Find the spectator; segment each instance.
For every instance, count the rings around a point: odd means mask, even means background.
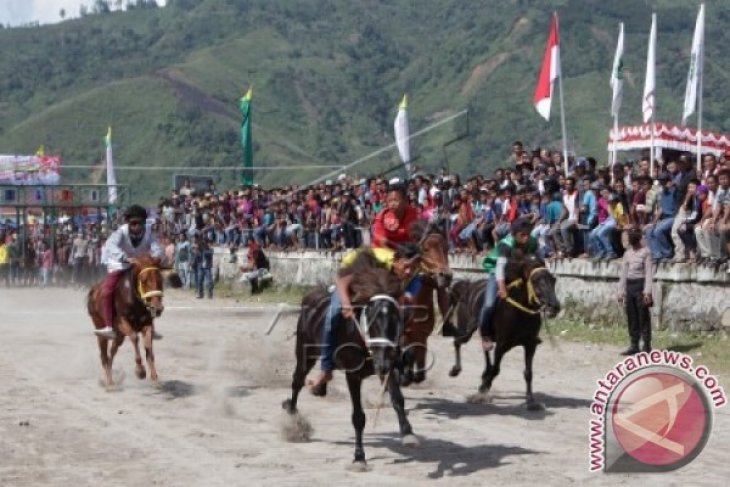
[[[675,249],[675,254],[674,263],[686,263],[688,259],[693,263],[696,259],[696,255],[697,243],[695,237],[694,226],[701,220],[701,203],[698,197],[698,188],[700,184],[698,179],[693,179],[689,182],[684,199],[680,204],[674,226],[677,230],[672,236]]]
[[[575,255],[575,245],[574,232],[578,226],[579,203],[579,194],[576,188],[576,180],[572,176],[565,179],[565,190],[563,194],[563,212],[558,225],[552,236],[555,240],[558,258],[567,257],[571,257]]]
[[[192,279],[190,266],[191,256],[191,247],[189,242],[185,233],[180,233],[178,236],[178,241],[175,248],[175,252],[174,267],[181,279],[184,287],[189,289],[192,283]]]
[[[652,296],[653,268],[651,260],[652,256],[649,250],[641,245],[641,239],[642,235],[640,229],[631,229],[628,235],[629,247],[624,254],[622,263],[618,288],[618,302],[625,304],[625,311],[627,318],[630,341],[630,346],[622,355],[632,355],[640,352],[639,345],[640,339],[643,340],[643,351],[651,352],[651,324],[649,310],[653,302]]]
[[[670,237],[671,230],[677,213],[676,190],[670,173],[666,173],[659,177],[662,188],[659,194],[659,205],[655,213],[653,223],[646,228],[644,232],[654,261],[668,260],[672,258],[673,252]]]
[[[41,285],[44,288],[50,285],[52,276],[54,261],[52,248],[44,242],[40,242],[39,248],[40,254]]]
[[[240,279],[240,282],[246,281],[250,282],[252,295],[261,292],[260,282],[261,278],[270,270],[270,266],[269,261],[262,249],[255,241],[251,241],[248,246],[247,261],[246,265],[239,267],[243,274]]]
[[[10,261],[8,248],[6,240],[6,235],[0,232],[0,281],[5,281],[6,286],[10,287],[10,277],[9,275]]]
[[[213,289],[214,285],[212,277],[213,257],[213,251],[206,240],[198,235],[196,235],[192,248],[192,264],[196,274],[197,294],[198,299],[204,298],[204,289],[207,281],[208,298],[212,300],[213,294]]]

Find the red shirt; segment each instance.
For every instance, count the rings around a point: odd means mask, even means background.
[[[409,234],[411,225],[420,218],[417,210],[409,205],[406,209],[403,219],[399,219],[394,212],[389,209],[385,209],[376,215],[373,225],[372,236],[372,247],[388,247],[392,249],[399,245],[412,242]]]

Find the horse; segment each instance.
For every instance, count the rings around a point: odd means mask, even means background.
[[[523,346],[525,355],[525,364],[524,377],[527,388],[526,398],[528,409],[533,410],[542,408],[534,399],[532,389],[532,365],[537,346],[540,342],[539,333],[542,324],[541,313],[545,312],[548,317],[553,318],[560,310],[560,303],[555,294],[555,278],[545,266],[543,261],[535,257],[523,258],[508,262],[506,272],[508,299],[498,299],[492,317],[495,333],[496,346],[494,353],[494,363],[491,362],[489,352],[485,352],[486,365],[479,388],[479,394],[485,397],[499,373],[502,358],[508,351],[517,346]],[[454,284],[452,295],[458,304],[457,313],[457,327],[459,334],[454,338],[455,356],[455,363],[449,373],[453,378],[461,373],[461,361],[460,348],[479,327],[479,318],[485,294],[486,280],[479,281],[459,281]]]
[[[444,310],[449,309],[449,300],[448,289],[451,284],[453,276],[448,260],[448,243],[445,232],[438,222],[430,223],[422,220],[413,224],[410,230],[410,237],[417,242],[422,252],[422,259],[419,273],[422,280],[422,287],[415,297],[407,319],[404,337],[404,344],[403,371],[401,385],[406,386],[424,381],[426,376],[427,342],[434,328],[435,318],[433,294],[436,289],[439,295],[440,307]]]
[[[400,282],[385,269],[370,268],[358,273],[358,279],[352,283],[353,298],[352,302],[359,318],[341,322],[336,331],[335,368],[344,371],[353,408],[352,423],[356,434],[353,466],[364,471],[366,464],[362,437],[366,420],[361,401],[361,386],[363,379],[375,374],[388,389],[392,405],[397,415],[403,444],[415,447],[418,443],[406,415],[399,379],[400,343],[403,331],[403,322],[398,300],[402,294]],[[325,289],[316,289],[303,297],[297,325],[295,353],[296,357],[296,366],[292,376],[292,396],[281,404],[289,414],[296,414],[298,397],[307,375],[319,357],[319,345],[329,303],[329,295]]]
[[[143,335],[147,363],[150,373],[150,380],[157,384],[158,378],[153,350],[154,318],[160,317],[164,309],[163,303],[164,287],[163,271],[168,272],[168,268],[162,268],[160,260],[146,256],[133,261],[131,267],[119,280],[114,292],[114,326],[117,331],[116,337],[112,340],[101,336],[97,336],[102,366],[105,372],[107,389],[113,387],[112,364],[119,347],[128,336],[134,347],[136,368],[135,373],[140,380],[146,378],[146,371],[142,363],[139,347],[139,334]],[[102,285],[101,281],[90,288],[87,297],[87,310],[96,329],[104,328]],[[179,278],[175,279],[173,274],[167,274],[172,287],[179,287]],[[108,341],[112,341],[110,351],[108,345]]]

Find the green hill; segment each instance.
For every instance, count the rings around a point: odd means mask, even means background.
[[[604,158],[611,95],[608,82],[619,20],[626,23],[626,79],[622,123],[639,123],[647,40],[652,7],[658,12],[658,121],[679,122],[697,5],[687,1],[582,0],[564,1],[490,0],[467,2],[456,0],[364,0],[356,3],[331,0],[168,0],[168,6],[92,15],[49,26],[0,30],[0,153],[30,153],[43,143],[47,151],[63,155],[66,164],[91,165],[103,159],[103,137],[109,124],[114,126],[115,161],[118,166],[235,166],[241,162],[237,100],[251,84],[254,88],[255,165],[280,166],[345,164],[392,142],[392,123],[400,96],[408,92],[412,132],[469,107],[469,136],[443,151],[442,144],[465,131],[464,118],[413,141],[419,165],[433,170],[447,163],[452,171],[466,173],[495,167],[506,161],[511,141],[519,137],[529,146],[559,145],[560,131],[556,102],[551,123],[544,123],[532,107],[532,94],[544,47],[550,11],[560,12],[567,127],[572,151]],[[722,49],[730,38],[723,27],[730,19],[730,8],[718,0],[708,2],[704,127],[720,131],[730,131],[730,102],[724,96],[729,67],[724,67]],[[118,180],[135,186],[135,193],[150,198],[168,188],[172,172],[119,171]],[[303,183],[327,171],[323,170],[258,171],[256,179],[264,184]],[[392,151],[356,169],[361,174],[389,167],[398,161]],[[103,172],[65,171],[66,181],[87,181]],[[237,175],[230,171],[219,171],[222,185],[234,184]]]

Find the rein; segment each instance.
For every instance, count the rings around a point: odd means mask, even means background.
[[[385,337],[374,338],[370,338],[368,333],[369,327],[367,314],[367,310],[364,310],[359,323],[356,323],[364,341],[368,347],[375,345],[381,345],[390,346],[397,349],[397,344]],[[374,303],[380,301],[388,301],[394,305],[398,310],[400,307],[398,301],[391,296],[384,294],[378,294],[370,297],[370,303]],[[398,337],[402,334],[402,325],[400,323]]]
[[[536,315],[540,313],[540,307],[541,303],[534,289],[534,286],[532,282],[532,277],[538,272],[547,271],[547,268],[543,267],[535,267],[530,273],[527,279],[527,305],[521,303],[509,296],[504,300],[515,308],[529,314]],[[524,282],[523,278],[517,278],[508,284],[506,288],[510,289],[520,287]],[[531,308],[527,306],[539,306],[537,308]]]
[[[164,295],[163,291],[159,290],[146,291],[142,283],[142,275],[150,271],[159,271],[159,267],[145,267],[138,273],[137,278],[137,290],[138,294],[143,301],[153,297],[163,297]]]

